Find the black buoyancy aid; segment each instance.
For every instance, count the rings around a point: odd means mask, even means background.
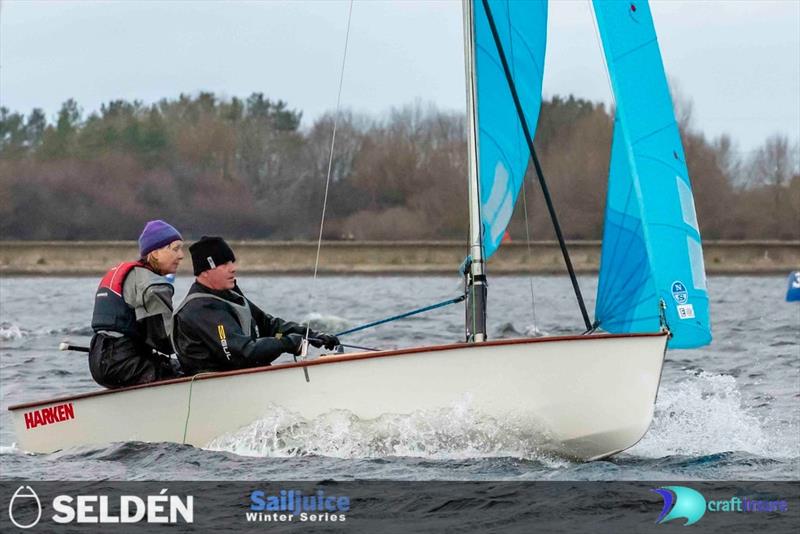
[[[123,296],[123,286],[126,278],[133,268],[137,267],[148,268],[146,264],[138,262],[124,262],[110,269],[102,279],[97,289],[91,326],[95,332],[104,331],[114,331],[133,338],[138,337],[135,312],[133,307],[126,303]]]
[[[244,334],[250,336],[256,340],[260,335],[259,329],[253,317],[249,302],[243,295],[238,295],[243,298],[245,304],[239,304],[235,302],[210,293],[197,292],[195,293],[189,293],[174,311],[172,315],[177,315],[190,301],[203,298],[210,298],[221,302],[231,307],[241,327]]]

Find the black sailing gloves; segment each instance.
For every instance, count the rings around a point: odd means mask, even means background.
[[[282,335],[281,342],[283,345],[284,351],[294,355],[300,355],[302,350],[302,343],[304,336],[300,334],[291,333]],[[309,343],[315,347],[319,348],[324,346],[327,350],[332,350],[340,344],[337,336],[321,333],[315,333],[313,337],[309,337]]]
[[[315,347],[319,348],[323,346],[329,350],[334,350],[336,346],[341,345],[337,337],[333,335],[322,333],[316,333],[314,336],[309,338],[309,343]]]
[[[302,350],[302,344],[304,336],[300,334],[290,333],[282,336],[281,338],[281,342],[283,345],[284,351],[296,356],[301,354]]]

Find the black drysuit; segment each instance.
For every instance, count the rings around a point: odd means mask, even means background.
[[[222,371],[268,365],[285,352],[294,352],[297,344],[285,336],[289,334],[306,335],[306,326],[268,315],[245,297],[237,285],[233,290],[212,290],[195,281],[185,299],[177,309],[173,323],[173,342],[179,358],[183,372],[189,375],[205,372]],[[312,337],[318,335],[312,331],[308,333]]]

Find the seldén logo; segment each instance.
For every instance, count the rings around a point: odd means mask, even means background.
[[[661,495],[664,501],[664,506],[659,516],[656,521],[656,524],[661,524],[676,519],[683,518],[687,520],[684,524],[684,526],[692,525],[698,521],[704,516],[706,509],[706,501],[702,494],[695,490],[687,487],[679,486],[668,486],[650,490]]]
[[[73,495],[65,494],[57,495],[50,501],[42,501],[32,487],[23,485],[18,487],[8,503],[8,516],[11,523],[19,529],[29,529],[39,524],[43,514],[53,522],[59,524],[85,523],[94,524],[129,524],[143,522],[165,524],[194,523],[194,496],[188,495],[183,499],[178,495],[167,495],[168,489],[164,488],[157,494],[140,497],[136,495]]]
[[[8,514],[10,520],[17,528],[24,529],[28,529],[33,527],[40,521],[42,514],[42,506],[38,496],[34,490],[29,486],[20,486],[13,495],[9,501]],[[19,511],[19,508],[28,508],[34,504],[36,511],[35,518],[29,517],[24,517],[25,513]],[[17,517],[15,517],[15,508],[17,511]]]

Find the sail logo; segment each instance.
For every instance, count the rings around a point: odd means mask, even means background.
[[[688,303],[688,291],[682,281],[676,281],[672,283],[671,288],[672,295],[677,304],[682,305]]]
[[[28,529],[33,527],[40,521],[42,514],[42,506],[38,496],[34,490],[29,486],[20,486],[11,497],[8,508],[8,516],[10,520],[17,528],[24,529]],[[35,519],[25,518],[20,518],[26,514],[18,510],[16,518],[14,514],[15,505],[19,508],[30,507],[35,504]]]
[[[680,486],[667,486],[649,490],[662,496],[664,503],[663,508],[655,523],[660,524],[677,519],[686,519],[684,526],[692,525],[701,519],[707,512],[714,513],[723,512],[746,513],[779,513],[788,512],[788,500],[773,500],[753,499],[748,497],[732,496],[726,499],[708,500],[699,492],[691,488]]]
[[[691,488],[680,486],[668,486],[650,490],[661,495],[664,501],[664,506],[659,516],[656,521],[656,524],[661,524],[676,519],[682,518],[688,520],[683,524],[686,526],[693,524],[700,520],[706,512],[706,501],[702,494]]]
[[[695,317],[693,305],[689,304],[679,305],[677,307],[678,314],[680,319],[690,319]]]

